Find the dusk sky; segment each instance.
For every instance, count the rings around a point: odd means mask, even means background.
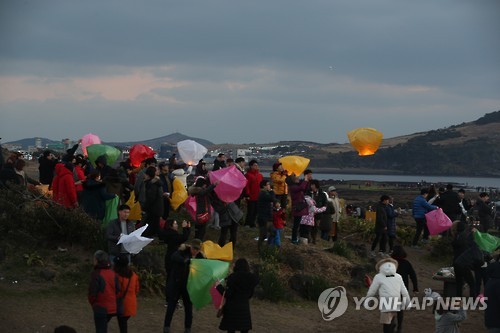
[[[324,143],[347,142],[346,132],[357,127],[373,127],[383,132],[386,138],[446,127],[475,120],[487,113],[500,110],[500,1],[494,0],[344,0],[190,1],[147,0],[143,1],[115,0],[0,0],[0,135],[3,143],[24,138],[37,136],[58,140],[65,138],[77,139],[89,132],[98,134],[103,141],[139,141],[179,132],[219,143],[263,143],[284,140],[303,140]]]

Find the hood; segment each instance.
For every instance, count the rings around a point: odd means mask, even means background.
[[[381,260],[376,264],[376,270],[380,273],[387,276],[388,275],[395,275],[397,270],[398,265],[397,261],[391,258],[385,258]]]
[[[73,174],[72,171],[71,171],[65,167],[65,165],[61,163],[57,163],[55,167],[55,171],[56,175],[61,176],[69,174],[71,175]]]
[[[176,176],[181,176],[185,174],[183,173],[185,173],[183,169],[177,169],[173,171],[172,170],[172,174]]]
[[[95,160],[96,166],[99,162],[100,163],[104,165],[107,165],[107,159],[105,155],[102,155],[96,158],[98,159]]]

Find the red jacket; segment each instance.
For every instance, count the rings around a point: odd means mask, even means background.
[[[259,196],[260,190],[260,183],[263,179],[263,175],[258,171],[253,169],[250,169],[245,175],[248,181],[245,189],[245,193],[249,198],[250,201],[257,201]]]
[[[52,186],[53,194],[53,200],[67,208],[72,208],[77,206],[77,196],[75,184],[72,171],[66,168],[63,163],[58,163],[55,168],[56,175],[53,180]]]
[[[120,290],[119,297],[123,297],[126,289],[127,291],[124,297],[124,312],[122,316],[126,317],[129,316],[135,316],[137,312],[137,293],[138,295],[140,285],[138,277],[136,273],[132,271],[132,275],[129,280],[129,278],[118,276],[119,286],[120,284]],[[130,279],[130,284],[128,283]],[[128,289],[126,288],[128,284]]]
[[[96,266],[91,276],[88,293],[88,300],[92,307],[94,312],[104,314],[114,314],[117,312],[116,299],[118,291],[116,287],[118,284],[118,277],[115,272],[111,269],[109,264],[105,266]]]
[[[75,171],[78,178],[78,180],[82,181],[82,182],[86,180],[85,174],[83,169],[80,165],[76,165],[75,167]],[[79,185],[75,185],[77,193],[83,191],[83,184],[77,184]]]
[[[282,208],[281,208],[278,210],[274,208],[273,209],[273,224],[275,228],[280,229],[284,228],[284,227],[286,223],[286,213],[284,209]]]

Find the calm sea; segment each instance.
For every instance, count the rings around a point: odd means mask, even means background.
[[[344,174],[326,174],[314,173],[314,178],[321,180],[327,180],[331,179],[336,180],[360,180],[365,181],[388,182],[412,182],[417,183],[423,181],[429,183],[443,183],[441,184],[452,183],[461,184],[468,187],[487,187],[500,188],[500,178],[472,177],[457,177],[435,176],[421,176],[393,175],[388,175]]]

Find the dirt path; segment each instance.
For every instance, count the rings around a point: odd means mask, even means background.
[[[87,302],[84,290],[68,294],[54,293],[49,290],[41,292],[26,292],[21,280],[17,285],[3,279],[0,283],[0,320],[2,332],[51,333],[54,327],[63,324],[73,326],[79,332],[93,332],[93,322],[91,309]],[[315,302],[305,302],[298,304],[283,303],[279,304],[253,299],[251,304],[254,332],[268,333],[273,332],[301,333],[308,332],[371,332],[382,331],[378,321],[379,311],[356,310],[351,299],[348,310],[344,315],[329,322],[323,320]],[[165,310],[163,302],[160,298],[152,298],[140,297],[138,315],[129,320],[130,332],[161,332]],[[439,265],[429,263],[423,259],[424,250],[409,249],[409,259],[413,264],[419,277],[420,291],[429,286],[440,293],[443,284],[430,278]],[[405,314],[404,332],[413,333],[434,332],[434,319],[430,309],[423,311],[410,311]],[[218,332],[219,321],[215,316],[215,311],[210,305],[194,313],[193,332]],[[483,311],[468,311],[468,318],[461,326],[461,332],[485,332]],[[173,332],[183,332],[183,311],[176,311],[172,326]],[[110,322],[109,333],[118,332],[116,320]]]

